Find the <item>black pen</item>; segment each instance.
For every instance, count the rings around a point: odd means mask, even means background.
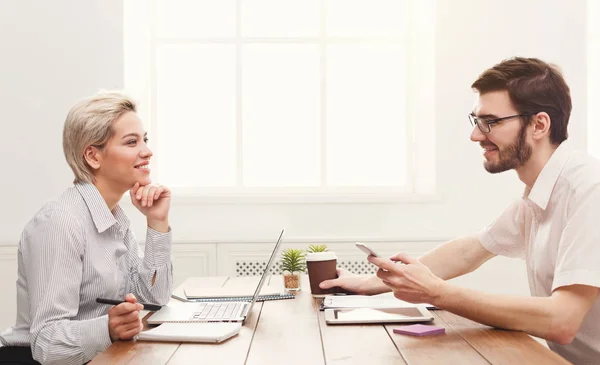
[[[96,298],[97,303],[113,305],[117,305],[122,303],[126,303],[128,301],[123,301],[110,299],[100,298]],[[143,305],[145,310],[153,311],[157,311],[161,309],[163,307],[162,306],[154,304],[139,303],[138,301],[138,303]]]

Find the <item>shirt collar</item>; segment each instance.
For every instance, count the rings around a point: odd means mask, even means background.
[[[116,223],[117,223],[124,228],[129,228],[129,221],[125,214],[119,205],[117,204],[113,210],[113,212],[110,211],[104,199],[101,195],[96,186],[90,183],[77,183],[75,186],[83,198],[87,206],[97,230],[100,234],[105,231]]]
[[[543,210],[546,209],[555,185],[566,163],[572,155],[573,149],[571,145],[565,140],[558,147],[544,166],[531,189],[526,187],[523,196],[534,203]]]

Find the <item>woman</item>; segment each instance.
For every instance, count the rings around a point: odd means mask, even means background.
[[[18,255],[17,304],[18,310],[16,324],[0,334],[0,363],[47,364],[84,364],[115,341],[132,339],[143,328],[138,314],[142,306],[136,300],[164,305],[169,301],[172,287],[171,236],[168,220],[171,193],[165,186],[151,185],[149,164],[152,153],[147,145],[147,139],[133,101],[118,93],[102,93],[82,101],[73,107],[66,118],[63,133],[63,146],[65,157],[75,176],[74,185],[57,198],[44,205],[25,227],[20,240]],[[117,203],[128,190],[133,204],[147,219],[147,233],[144,259],[139,258],[137,244],[130,229],[129,220]],[[126,300],[115,307],[95,303],[98,297]]]

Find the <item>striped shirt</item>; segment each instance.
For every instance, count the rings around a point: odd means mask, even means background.
[[[138,246],[130,229],[129,220],[118,205],[111,211],[95,186],[87,183],[74,185],[56,199],[45,204],[24,229],[19,245],[18,255],[17,304],[18,309],[16,324],[0,334],[0,343],[5,346],[31,346],[34,359],[44,364],[83,364],[111,345],[107,314],[111,306],[95,303],[97,297],[121,299],[131,291],[140,301],[164,305],[168,302],[172,290],[171,233],[160,233],[148,227],[147,232],[144,259],[139,258]],[[152,279],[156,272],[156,279],[153,286]]]

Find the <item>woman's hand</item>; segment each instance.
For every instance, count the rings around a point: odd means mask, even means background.
[[[140,333],[143,328],[143,325],[139,316],[139,311],[143,309],[142,305],[136,302],[136,298],[130,293],[125,296],[126,302],[117,305],[111,308],[108,312],[108,316],[109,334],[112,341],[120,340],[128,340]]]
[[[148,226],[158,231],[163,232],[168,231],[168,217],[170,206],[171,196],[171,192],[167,187],[160,185],[152,185],[141,186],[137,182],[130,190],[131,201],[138,210],[147,217],[148,222]]]

